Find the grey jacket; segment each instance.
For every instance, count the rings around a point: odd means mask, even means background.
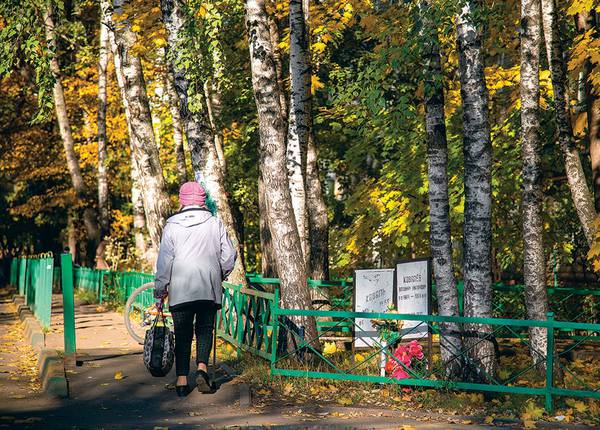
[[[221,305],[222,281],[233,269],[237,255],[236,251],[232,244],[220,219],[216,218],[207,210],[196,208],[185,209],[168,219],[162,235],[157,264],[155,279],[155,297],[161,297],[168,291],[169,305],[175,305],[198,300],[209,300]]]

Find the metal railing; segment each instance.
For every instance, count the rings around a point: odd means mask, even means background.
[[[293,349],[280,350],[273,345],[271,349],[271,374],[280,376],[395,384],[417,387],[479,391],[544,396],[546,409],[552,411],[554,397],[563,396],[600,399],[600,382],[595,375],[590,375],[582,360],[573,359],[574,352],[585,345],[591,333],[600,334],[600,324],[592,324],[556,321],[552,312],[545,321],[505,319],[402,315],[396,314],[282,309],[275,305],[271,312],[275,317],[275,338],[295,337],[298,346]],[[401,360],[394,352],[395,348],[379,340],[358,359],[347,351],[335,351],[327,355],[316,347],[322,334],[313,339],[303,339],[286,324],[281,324],[282,318],[292,320],[296,317],[334,317],[352,323],[357,333],[361,330],[355,319],[362,318],[390,321],[408,321],[417,323],[416,327],[425,327],[432,331],[439,331],[439,324],[447,323],[480,327],[475,340],[465,341],[459,349],[448,350],[452,360],[460,362],[460,368],[467,371],[458,376],[449,377],[446,365],[442,360],[439,349],[453,341],[450,336],[442,333],[435,345],[439,352],[430,354],[431,362],[423,355],[420,364]],[[486,365],[474,357],[473,350],[484,341],[495,343],[495,335],[502,330],[512,331],[524,348],[516,349],[514,342],[509,344],[506,352],[519,353],[519,360],[503,360],[502,355],[503,349],[499,349],[498,371],[490,374]],[[528,337],[518,332],[537,327],[546,331],[545,349],[538,352],[538,359],[534,361],[528,353],[532,346]],[[556,332],[565,329],[588,333],[574,343],[557,343]],[[385,362],[392,364],[381,372],[382,356]],[[298,354],[305,357],[310,354],[312,359],[298,359]],[[402,344],[402,335],[396,339]],[[420,345],[417,349],[425,349]]]
[[[52,288],[54,268],[54,261],[52,253],[46,253],[33,256],[25,256],[14,259],[11,265],[11,269],[10,280],[12,285],[18,288],[18,294],[24,296],[26,305],[28,305],[43,328],[49,328],[51,319],[52,295]]]
[[[224,281],[223,286],[222,306],[217,315],[217,335],[235,346],[239,357],[243,349],[266,359],[270,359],[272,353],[271,348],[273,344],[273,321],[272,310],[279,299],[279,292],[276,288],[273,293],[258,291],[244,288]]]

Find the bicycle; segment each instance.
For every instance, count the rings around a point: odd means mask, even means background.
[[[124,312],[124,320],[127,331],[132,338],[141,345],[144,345],[145,334],[146,330],[150,327],[159,314],[153,294],[154,282],[149,282],[135,289],[127,300]],[[173,322],[171,314],[168,311],[168,306],[165,302],[163,306],[163,314],[166,319],[167,326],[173,331]]]

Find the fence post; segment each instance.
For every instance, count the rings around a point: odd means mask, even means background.
[[[240,290],[236,291],[237,295],[237,331],[236,335],[237,339],[237,359],[239,360],[241,357],[244,333],[244,319],[243,315],[244,303],[244,295],[241,290],[242,285],[240,285]]]
[[[547,322],[549,323],[547,327],[547,340],[546,363],[545,408],[548,413],[553,412],[553,402],[552,395],[554,379],[554,312],[547,312]]]
[[[66,356],[74,355],[76,351],[75,313],[74,306],[73,270],[72,258],[70,253],[61,254],[61,277],[63,300],[64,324],[64,350]]]
[[[27,265],[28,261],[26,257],[22,257],[20,261],[19,275],[18,284],[19,295],[23,296],[25,292],[26,279],[27,275]]]
[[[274,297],[273,301],[271,305],[271,309],[270,313],[271,317],[272,335],[271,340],[271,354],[270,363],[271,375],[273,372],[274,367],[277,359],[277,343],[279,323],[279,318],[276,314],[279,307],[279,289],[274,287]]]
[[[52,291],[53,263],[54,261],[51,252],[39,260],[39,264],[40,278],[37,283],[36,287],[35,300],[36,316],[44,328],[49,328],[51,323],[52,305]]]

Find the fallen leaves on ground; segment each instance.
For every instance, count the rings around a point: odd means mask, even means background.
[[[114,376],[114,379],[117,380],[121,380],[125,377],[124,376],[122,371],[117,371]]]

